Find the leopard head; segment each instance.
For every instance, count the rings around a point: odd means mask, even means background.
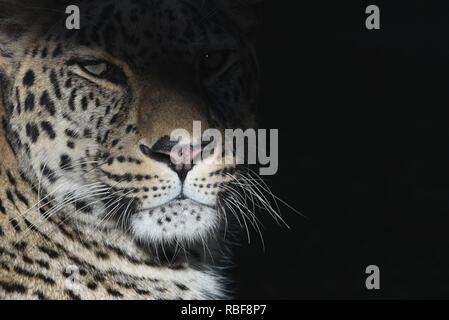
[[[80,12],[80,29],[66,29],[65,3],[32,5],[3,4],[4,17],[0,17],[0,62],[3,102],[6,109],[4,125],[22,171],[29,181],[52,206],[70,218],[87,221],[103,228],[122,228],[140,243],[165,245],[193,243],[211,238],[226,224],[227,215],[222,209],[228,183],[236,179],[236,165],[213,162],[212,156],[195,163],[175,163],[171,150],[178,145],[188,145],[187,158],[192,159],[204,148],[202,141],[184,138],[173,141],[170,137],[174,130],[182,128],[193,135],[193,121],[200,121],[202,129],[246,128],[253,125],[253,109],[257,93],[257,66],[251,42],[247,37],[249,4],[243,2],[244,11],[239,11],[238,6],[228,6],[232,1],[169,0],[159,1],[77,1]]]

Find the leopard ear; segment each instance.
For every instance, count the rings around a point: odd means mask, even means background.
[[[255,33],[259,25],[262,0],[217,0],[217,4],[221,9],[239,28],[243,33],[247,35],[251,35]]]
[[[4,70],[8,67],[11,59],[17,51],[17,47],[20,39],[24,33],[26,28],[26,19],[24,19],[19,7],[15,4],[13,4],[9,1],[2,1],[0,3],[0,68]]]
[[[14,55],[15,45],[20,38],[24,32],[24,28],[17,20],[6,18],[8,19],[0,19],[0,57],[6,58],[10,58]]]
[[[2,57],[7,58],[13,56],[18,42],[27,30],[31,29],[35,22],[43,19],[43,17],[50,16],[58,7],[55,7],[55,2],[52,6],[48,0],[0,0],[0,58]]]

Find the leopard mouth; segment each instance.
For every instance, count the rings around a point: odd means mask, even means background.
[[[141,208],[140,210],[136,211],[136,214],[143,212],[147,212],[152,210],[159,209],[166,207],[172,208],[174,204],[175,205],[181,203],[185,203],[192,202],[199,206],[203,206],[211,209],[216,210],[218,209],[216,205],[211,205],[202,203],[198,201],[185,196],[185,195],[181,194],[180,195],[173,199],[168,201],[165,203],[153,207]]]

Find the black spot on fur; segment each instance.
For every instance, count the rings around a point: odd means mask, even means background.
[[[7,293],[19,293],[23,294],[27,292],[27,288],[21,284],[16,282],[8,281],[9,282],[1,281],[0,279],[0,287]]]
[[[50,122],[46,121],[42,121],[41,123],[41,127],[47,134],[51,140],[55,139],[56,135]]]
[[[178,282],[174,282],[175,285],[180,289],[184,291],[190,290],[188,288],[188,287],[183,284]]]
[[[45,107],[49,113],[53,116],[54,116],[55,112],[56,112],[54,103],[53,102],[50,98],[47,91],[45,90],[42,95],[39,102],[41,106],[45,106]]]
[[[108,288],[107,291],[111,296],[116,297],[122,297],[123,295],[118,291],[114,289]]]
[[[103,251],[98,251],[95,253],[98,258],[105,260],[105,259],[109,259],[109,258],[108,254]]]
[[[70,78],[66,80],[68,81],[65,82],[65,86],[66,88],[70,88],[72,85],[72,81]]]
[[[41,292],[43,291],[37,290],[32,293],[37,296],[39,300],[50,300]]]
[[[48,255],[50,258],[55,259],[59,257],[59,253],[52,249],[45,246],[40,246],[38,247],[40,251]]]
[[[93,282],[89,282],[87,285],[87,287],[91,290],[95,290],[97,288],[97,284]]]
[[[4,208],[1,198],[0,201],[0,212],[1,212],[5,215],[6,215],[6,211],[5,206]]]
[[[36,124],[32,122],[31,123],[27,123],[26,128],[26,133],[27,135],[31,140],[34,143],[38,140],[39,136],[39,130]]]
[[[71,162],[71,157],[66,154],[62,154],[60,158],[60,165],[59,163],[60,168],[67,171],[72,169]]]
[[[42,174],[52,183],[56,182],[57,181],[57,177],[55,176],[55,172],[48,167],[49,166],[44,166],[42,163],[41,166],[40,166]]]
[[[55,281],[52,279],[40,273],[35,273],[24,269],[18,266],[15,266],[14,269],[15,272],[21,275],[32,278],[36,278],[41,280],[50,285],[55,285]]]
[[[28,207],[29,207],[29,203],[26,197],[17,190],[15,192],[17,198],[24,204]]]
[[[41,57],[44,58],[46,58],[48,53],[48,49],[46,48],[44,48],[41,53]]]
[[[33,59],[37,54],[39,51],[39,47],[38,46],[34,48],[33,47],[32,54]]]
[[[62,51],[61,44],[59,43],[53,52],[53,56],[52,54],[53,57],[57,57],[62,54]]]
[[[20,225],[18,223],[16,219],[12,218],[11,217],[10,222],[15,231],[19,232],[20,231],[21,231]]]
[[[73,292],[72,290],[69,289],[65,290],[65,291],[69,297],[73,300],[81,300],[81,297]]]
[[[116,139],[112,141],[111,146],[111,147],[115,147],[117,145],[119,141],[119,139]]]
[[[9,182],[13,185],[16,185],[16,181],[15,178],[14,178],[9,170],[6,171]]]
[[[77,89],[73,89],[70,96],[69,101],[69,106],[72,111],[75,111],[76,107],[74,102],[75,102],[76,95],[77,91]]]
[[[66,135],[71,138],[77,139],[79,136],[75,131],[68,129],[66,129],[65,132]]]
[[[28,228],[32,231],[34,231],[38,230],[37,227],[25,218],[24,217],[24,221],[27,227]]]
[[[61,99],[61,93],[57,77],[56,72],[53,70],[51,70],[50,77],[50,81],[53,86],[55,94],[58,99]]]
[[[103,117],[99,117],[98,121],[97,122],[96,127],[98,130],[101,126],[103,122]]]
[[[34,109],[35,99],[34,94],[30,93],[29,92],[25,100],[25,111],[33,111]]]
[[[20,251],[24,251],[27,247],[28,246],[27,242],[23,241],[21,241],[17,243],[14,243],[14,248]]]
[[[10,190],[6,190],[6,194],[9,201],[14,205],[15,205],[15,202],[11,191]]]
[[[43,260],[37,260],[36,263],[40,266],[48,270],[49,269],[50,269],[49,263]]]
[[[76,210],[81,211],[88,213],[91,213],[92,211],[92,207],[87,203],[83,201],[77,201],[74,203]]]
[[[85,96],[82,98],[81,105],[82,103],[82,108],[84,111],[87,110],[88,106],[88,101],[86,97]]]
[[[15,91],[16,99],[16,108],[19,115],[21,114],[21,109],[20,96],[19,89],[20,88],[16,87],[16,93]]]
[[[26,264],[33,264],[34,262],[33,260],[26,255],[24,255],[23,254],[22,259]]]
[[[23,84],[28,87],[32,86],[34,84],[35,78],[34,72],[32,70],[28,70],[25,75],[23,79]]]
[[[85,138],[89,138],[92,137],[92,133],[91,133],[90,129],[88,129],[86,128],[83,133],[83,135]]]

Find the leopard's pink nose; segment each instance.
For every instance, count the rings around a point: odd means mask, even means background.
[[[170,151],[160,150],[155,152],[169,156],[172,163],[175,167],[175,170],[178,171],[183,169],[190,170],[193,164],[193,159],[201,152],[201,148],[195,148],[191,145],[179,146],[175,147],[176,143]]]
[[[141,151],[146,155],[158,161],[167,163],[178,175],[183,182],[187,174],[193,167],[193,161],[202,151],[202,146],[195,147],[191,145],[180,145],[175,141],[171,141],[169,137],[166,136],[158,140],[151,148],[141,144]]]

